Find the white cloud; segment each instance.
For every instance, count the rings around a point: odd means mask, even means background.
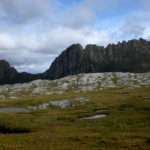
[[[150,30],[149,11],[148,7],[150,6],[148,0],[137,0],[137,4],[142,4],[140,9],[131,10],[133,11],[122,15],[121,13],[115,14],[117,9],[121,9],[125,10],[129,8],[124,5],[125,0],[110,0],[106,2],[106,0],[82,0],[78,2],[72,4],[71,7],[63,8],[59,5],[57,0],[0,0],[0,26],[7,26],[0,29],[0,59],[4,59],[8,60],[11,64],[17,67],[20,71],[39,72],[43,71],[47,69],[54,58],[62,52],[65,48],[74,43],[80,43],[84,46],[87,44],[96,44],[105,46],[109,43],[113,43],[121,40],[139,37],[150,38]],[[108,13],[109,18],[96,18],[99,14],[103,17],[103,13]],[[109,12],[116,11],[113,15]],[[130,0],[125,1],[130,4]],[[65,0],[69,3],[71,1]],[[115,23],[113,21],[112,21],[114,17]]]
[[[61,23],[67,26],[74,28],[81,28],[87,25],[93,27],[97,21],[97,15],[108,11],[109,13],[109,10],[114,8],[115,9],[118,5],[122,3],[123,0],[110,0],[106,2],[106,0],[82,0],[78,3],[75,3],[72,7],[63,12]]]
[[[51,12],[52,14],[55,5],[52,5],[56,2],[53,0],[1,0],[0,3],[0,16],[1,20],[14,23],[24,23],[41,16],[46,15],[46,13]]]
[[[1,33],[0,36],[0,49],[11,49],[15,47],[15,44],[16,46],[15,40],[13,40],[11,36],[9,34]]]
[[[88,28],[88,27],[80,29],[75,29],[62,26],[59,26],[54,29],[56,30],[50,29],[46,32],[41,34],[42,35],[37,36],[32,33],[32,34],[27,36],[26,33],[20,35],[19,33],[18,35],[8,34],[4,35],[0,34],[0,54],[1,58],[8,60],[11,64],[16,66],[22,72],[24,68],[25,71],[36,72],[40,72],[47,69],[48,68],[52,60],[67,47],[72,44],[75,43],[81,43],[84,47],[86,44],[93,43],[105,45],[109,43],[112,39],[107,31],[97,31],[96,29]],[[35,67],[33,66],[38,66],[39,64],[39,67]],[[49,65],[46,66],[45,64],[49,64]]]

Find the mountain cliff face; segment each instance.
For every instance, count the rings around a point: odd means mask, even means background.
[[[45,73],[45,78],[48,79],[53,79],[62,77],[72,74],[76,74],[80,73],[80,64],[82,57],[82,53],[83,49],[81,45],[77,44],[75,45],[73,45],[69,47],[66,51],[63,51],[61,55],[55,59],[55,60],[52,64],[50,68],[51,69],[48,69]]]
[[[10,66],[8,62],[4,60],[0,60],[0,84],[5,84],[20,83],[27,82],[37,79],[41,78],[40,77],[40,75],[34,75],[27,73],[23,72],[25,73],[18,73],[16,69]]]
[[[55,79],[70,75],[81,73],[86,73],[107,72],[146,72],[150,71],[150,42],[142,39],[138,40],[133,40],[116,44],[109,44],[106,48],[94,45],[87,45],[84,50],[80,44],[75,44],[71,46],[64,51],[63,51],[61,55],[55,59],[51,66],[44,74],[45,78],[48,79]]]
[[[132,73],[141,72],[149,72],[150,70],[150,42],[142,39],[138,40],[131,40],[127,42],[124,42],[116,44],[110,44],[105,48],[100,46],[94,45],[88,45],[84,48],[79,44],[75,44],[71,46],[61,53],[61,55],[56,58],[48,70],[43,73],[35,75],[34,75],[27,73],[18,73],[16,69],[10,66],[7,61],[1,60],[0,61],[0,84],[13,83],[20,83],[27,82],[38,79],[50,79],[50,80],[59,78],[71,75],[83,73],[87,73],[108,72],[134,72]]]

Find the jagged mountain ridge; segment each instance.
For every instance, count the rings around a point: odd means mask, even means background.
[[[1,60],[0,63],[0,84],[13,83],[20,83],[27,82],[38,79],[56,79],[70,75],[73,75],[82,73],[86,73],[109,72],[149,72],[150,70],[150,41],[147,41],[143,39],[138,39],[140,40],[131,40],[127,42],[123,41],[122,43],[114,44],[109,44],[106,48],[101,46],[93,45],[88,45],[84,48],[79,44],[74,44],[65,50],[57,57],[49,68],[48,70],[43,73],[35,75],[27,73],[20,73],[14,68],[9,65],[7,61]]]
[[[142,39],[138,40],[131,40],[127,42],[124,41],[124,42],[116,44],[110,44],[105,48],[100,46],[94,45],[87,45],[84,50],[80,44],[75,44],[71,46],[64,51],[63,51],[61,55],[55,59],[51,66],[45,73],[47,79],[55,79],[63,77],[68,75],[72,75],[82,73],[86,73],[107,72],[145,72],[150,71],[150,42]]]

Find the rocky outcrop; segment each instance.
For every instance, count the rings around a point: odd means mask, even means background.
[[[77,92],[84,91],[101,90],[109,88],[133,88],[142,87],[144,86],[149,87],[150,85],[150,73],[119,73],[114,72],[116,73],[91,73],[81,74],[70,76],[55,80],[37,80],[27,83],[8,85],[6,85],[0,86],[0,100],[7,99],[15,99],[28,96],[31,97],[55,94],[61,94],[65,92],[65,91],[72,90]]]
[[[138,40],[133,40],[116,44],[109,44],[106,48],[95,45],[87,45],[84,50],[80,44],[75,44],[71,46],[64,51],[63,51],[61,55],[55,59],[50,68],[44,73],[44,77],[47,79],[55,79],[70,75],[82,73],[86,73],[107,72],[146,72],[150,71],[150,42],[142,39]]]
[[[40,77],[40,75],[34,75],[27,73],[23,72],[25,73],[18,73],[16,69],[10,66],[8,62],[4,60],[0,60],[0,84],[5,84],[20,83],[27,82],[37,79],[41,78]]]
[[[80,64],[82,57],[82,51],[83,49],[81,45],[79,44],[75,44],[71,46],[67,49],[68,50],[63,51],[61,55],[55,59],[55,60],[52,64],[50,68],[51,69],[49,69],[43,74],[45,75],[44,78],[49,79],[54,79],[66,76],[72,74],[76,74],[80,73]]]

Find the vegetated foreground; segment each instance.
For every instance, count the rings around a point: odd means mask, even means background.
[[[55,94],[35,97],[27,96],[22,99],[6,100],[0,101],[0,106],[2,107],[7,106],[24,107],[36,105],[46,102],[56,100],[69,100],[73,101],[79,99],[88,99],[85,104],[79,103],[71,107],[61,108],[49,106],[47,109],[39,109],[26,113],[25,112],[19,113],[0,113],[0,150],[53,150],[103,150],[148,150],[150,146],[150,87],[141,87],[136,89],[126,88],[116,88],[90,91],[86,92],[82,91],[67,91],[61,94]],[[86,120],[82,119],[81,118],[104,112],[108,111],[106,117]]]

